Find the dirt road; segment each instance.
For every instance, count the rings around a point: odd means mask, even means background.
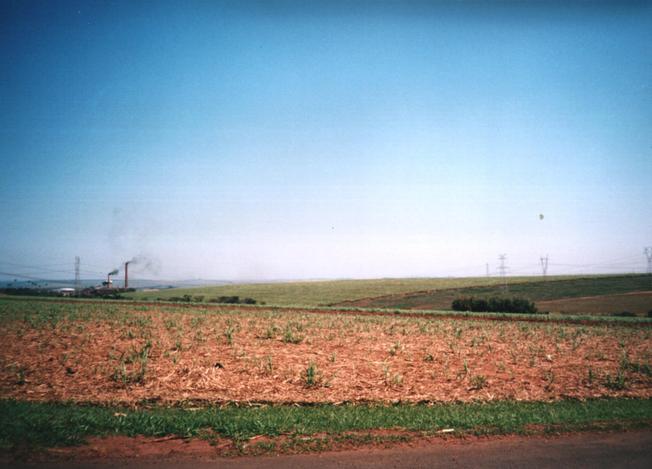
[[[270,469],[282,468],[311,469],[340,468],[462,468],[471,467],[494,468],[510,468],[529,467],[557,469],[561,467],[586,468],[648,468],[652,466],[652,429],[619,433],[585,433],[552,437],[509,437],[463,440],[450,440],[407,447],[403,446],[386,449],[372,449],[314,454],[210,459],[122,460],[85,461],[31,464],[19,463],[3,466],[21,469],[40,467],[48,469],[116,468],[197,469],[213,468],[234,469],[263,468]]]

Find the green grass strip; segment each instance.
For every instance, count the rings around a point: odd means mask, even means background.
[[[81,444],[87,436],[128,435],[193,437],[208,429],[222,436],[235,439],[243,439],[258,435],[300,434],[307,435],[323,432],[334,434],[346,432],[388,428],[432,432],[445,428],[453,428],[456,432],[502,434],[527,432],[530,425],[562,431],[599,427],[648,426],[652,423],[652,399],[598,399],[585,401],[570,400],[554,402],[524,402],[504,401],[491,403],[419,405],[402,404],[389,406],[375,405],[344,405],[236,407],[232,406],[194,409],[174,408],[125,409],[96,406],[83,406],[66,403],[39,403],[0,399],[0,448],[7,450],[25,447],[49,447]]]

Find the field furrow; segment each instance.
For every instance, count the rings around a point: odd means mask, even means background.
[[[557,400],[565,398],[622,397],[652,397],[650,327],[628,327],[613,323],[592,325],[419,318],[412,317],[285,313],[277,310],[209,310],[109,304],[56,304],[2,301],[0,330],[5,344],[0,352],[0,397],[45,401],[72,401],[102,403],[134,403],[145,401],[176,403],[192,401],[218,403],[231,402],[312,403],[370,402],[434,402],[514,400]]]

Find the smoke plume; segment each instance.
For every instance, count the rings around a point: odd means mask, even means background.
[[[150,273],[154,275],[158,275],[160,268],[160,262],[156,259],[143,255],[139,255],[126,262],[130,264],[130,271],[132,268],[136,272],[146,272]]]

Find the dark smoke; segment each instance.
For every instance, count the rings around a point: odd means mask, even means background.
[[[126,262],[130,264],[130,272],[132,268],[136,272],[148,272],[157,275],[160,270],[160,262],[157,260],[144,255],[139,255]]]
[[[129,272],[138,273],[147,272],[158,276],[160,269],[160,262],[157,260],[144,255],[138,255],[127,261],[109,273],[109,275],[116,275],[124,270],[124,264],[129,264]]]

